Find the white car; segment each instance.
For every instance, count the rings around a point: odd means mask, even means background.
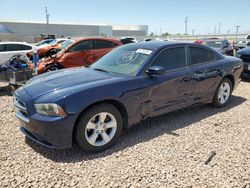
[[[0,65],[5,63],[7,61],[13,56],[18,54],[22,55],[26,55],[26,53],[32,50],[33,46],[33,45],[23,42],[0,42]]]

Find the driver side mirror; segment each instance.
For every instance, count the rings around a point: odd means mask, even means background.
[[[153,66],[149,68],[146,70],[146,72],[149,76],[156,75],[161,75],[165,74],[166,70],[165,67],[159,66]]]

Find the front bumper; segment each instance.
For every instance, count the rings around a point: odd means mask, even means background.
[[[244,78],[249,79],[250,77],[250,62],[244,62],[244,67],[243,71],[241,75],[241,78]]]
[[[20,131],[29,138],[38,143],[47,147],[52,148],[68,148],[72,147],[74,122],[75,119],[73,115],[69,115],[65,118],[61,117],[56,117],[42,116],[36,113],[33,103],[30,101],[30,97],[26,91],[23,89],[17,91],[14,96],[14,105],[16,117],[20,120]]]

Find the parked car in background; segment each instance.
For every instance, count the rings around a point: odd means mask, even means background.
[[[123,43],[121,44],[137,43],[138,42],[135,37],[123,37],[119,40]]]
[[[55,57],[50,57],[45,59],[41,62],[39,63],[38,68],[38,73],[42,73],[50,71],[53,71],[65,68],[75,67],[82,66],[88,66],[95,62],[96,61],[104,55],[109,52],[114,48],[119,46],[123,44],[119,41],[114,39],[108,38],[79,38],[81,39],[70,40],[66,43],[67,47],[62,49],[61,51],[57,53]],[[30,68],[33,68],[33,64],[30,64]]]
[[[249,46],[250,42],[250,34],[247,35],[245,40],[242,40],[236,41],[234,46],[236,50],[237,50],[247,47],[245,46]]]
[[[195,104],[205,103],[211,103],[216,107],[223,107],[228,104],[232,92],[240,82],[239,78],[243,68],[243,63],[239,58],[226,56],[209,47],[188,43],[174,43],[160,41],[146,42],[124,45],[112,51],[87,68],[79,68],[63,70],[38,76],[32,79],[25,85],[14,93],[15,114],[21,121],[20,130],[29,138],[41,144],[51,148],[63,148],[72,147],[73,141],[82,149],[94,152],[105,150],[118,140],[124,127],[134,125],[145,119],[157,116]]]
[[[233,56],[234,54],[234,49],[230,42],[229,41],[224,39],[225,40],[215,39],[209,39],[205,40],[196,40],[195,42],[196,44],[200,44],[208,46],[215,49],[225,55]]]
[[[0,64],[4,64],[7,61],[13,56],[18,54],[21,55],[25,55],[26,57],[26,53],[32,50],[33,46],[33,45],[23,42],[0,42]]]
[[[241,58],[244,63],[244,69],[241,76],[243,78],[249,79],[250,77],[250,47],[245,47],[245,48],[238,50],[236,54],[237,57]]]
[[[61,43],[62,43],[67,40],[68,40],[67,38],[64,38],[60,39],[47,39],[44,41],[50,41],[45,44],[45,43],[41,45],[38,45],[37,48],[37,54],[40,59],[46,57],[50,57],[50,56],[55,54],[59,51],[61,47]],[[31,60],[33,60],[33,51],[29,51],[27,54],[27,57]]]

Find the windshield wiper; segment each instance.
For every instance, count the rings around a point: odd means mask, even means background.
[[[99,68],[93,68],[94,70],[103,72],[110,73],[109,71]]]

